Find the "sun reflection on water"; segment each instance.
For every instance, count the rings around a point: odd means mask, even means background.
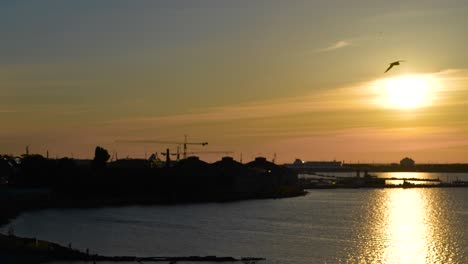
[[[361,205],[363,214],[358,214],[357,219],[359,224],[355,231],[358,238],[353,245],[345,249],[348,253],[346,264],[347,263],[468,263],[468,257],[466,253],[466,249],[460,241],[464,241],[464,227],[466,223],[453,212],[460,209],[460,201],[454,199],[451,194],[452,190],[433,188],[396,189],[373,190],[369,192],[369,200]],[[467,261],[461,262],[461,258]]]
[[[380,258],[385,263],[457,263],[454,259],[460,259],[465,249],[462,248],[459,243],[462,234],[461,230],[457,229],[459,219],[454,218],[450,211],[455,208],[453,202],[447,193],[443,194],[440,190],[430,189],[395,189],[386,191],[386,200],[384,208],[385,216],[382,227],[386,231],[382,233],[384,241],[384,249]]]
[[[386,219],[385,234],[386,238],[385,249],[383,255],[384,262],[393,263],[425,263],[428,256],[428,248],[431,246],[427,243],[431,236],[427,220],[428,204],[423,192],[416,190],[396,190],[392,192],[388,192],[388,197],[386,205]]]

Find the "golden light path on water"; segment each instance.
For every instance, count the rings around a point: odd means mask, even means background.
[[[384,226],[382,227],[385,231],[381,233],[384,244],[384,248],[380,259],[387,263],[452,263],[452,256],[458,253],[453,239],[447,235],[450,228],[450,221],[447,217],[446,210],[443,206],[444,202],[438,199],[443,197],[438,197],[433,190],[425,189],[395,189],[386,192],[386,200],[383,213],[385,216],[383,219]]]
[[[386,206],[387,210],[386,225],[385,232],[387,244],[383,254],[383,259],[391,263],[425,263],[429,253],[429,246],[427,241],[430,237],[430,231],[426,222],[428,215],[426,215],[428,205],[423,196],[423,192],[408,190],[395,190],[394,192],[390,192],[388,197]]]
[[[358,238],[350,248],[346,248],[348,255],[346,263],[398,263],[403,264],[426,263],[460,263],[461,259],[468,259],[464,254],[463,238],[465,232],[459,228],[464,225],[456,214],[458,201],[454,200],[449,190],[437,188],[412,188],[408,189],[396,188],[392,189],[374,190],[369,197],[368,203],[362,204],[359,217],[359,227],[356,232]]]

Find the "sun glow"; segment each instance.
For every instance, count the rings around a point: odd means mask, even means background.
[[[427,75],[405,75],[401,76],[377,81],[377,84],[375,85],[377,97],[376,104],[382,107],[396,109],[412,109],[432,106],[435,96],[437,85],[435,78]]]

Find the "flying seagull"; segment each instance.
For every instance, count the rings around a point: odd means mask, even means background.
[[[390,63],[390,66],[388,67],[384,73],[388,72],[393,66],[397,66],[400,65],[400,62],[405,62],[405,60],[400,60]]]

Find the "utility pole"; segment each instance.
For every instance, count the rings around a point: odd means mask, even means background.
[[[187,135],[184,135],[184,145],[183,143],[184,151],[183,158],[186,159],[187,157]]]
[[[166,152],[166,167],[169,167],[170,159],[169,147],[168,149],[167,147]]]

